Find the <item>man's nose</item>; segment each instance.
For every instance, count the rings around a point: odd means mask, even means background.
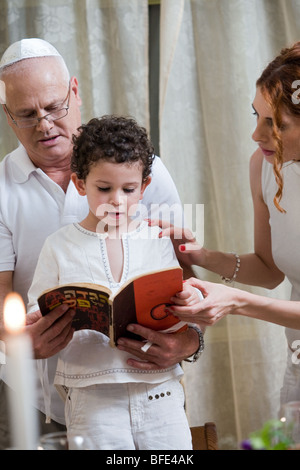
[[[39,117],[37,118],[38,122],[36,125],[36,128],[42,132],[48,131],[49,129],[53,128],[54,122],[53,124],[53,120],[48,116],[50,115],[44,115],[46,116]]]

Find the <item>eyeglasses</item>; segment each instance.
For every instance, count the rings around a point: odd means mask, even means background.
[[[67,101],[66,107],[61,108],[51,112],[42,117],[30,118],[31,117],[20,119],[14,119],[7,107],[5,103],[4,106],[13,123],[19,128],[27,128],[34,127],[38,124],[44,119],[49,122],[55,121],[61,119],[67,115],[69,110],[70,90],[70,81],[69,86],[68,93],[66,97],[63,102]]]

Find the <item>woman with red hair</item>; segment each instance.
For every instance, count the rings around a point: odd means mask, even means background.
[[[241,283],[273,289],[287,277],[292,285],[291,299],[286,301],[264,297],[226,286],[202,281],[193,278],[188,281],[194,286],[200,288],[206,299],[194,307],[194,314],[185,314],[184,307],[173,307],[171,311],[183,320],[213,324],[227,314],[238,314],[271,322],[285,326],[288,345],[288,358],[284,385],[281,392],[281,403],[300,399],[300,368],[299,364],[300,326],[300,41],[291,47],[283,49],[279,55],[267,66],[257,81],[256,93],[253,103],[253,108],[257,121],[256,127],[252,137],[258,146],[250,160],[250,180],[254,211],[254,252],[242,255],[232,254],[209,250],[197,245],[196,240],[185,244],[188,240],[188,235],[180,241],[174,237],[174,244],[185,260],[219,274],[228,285],[235,280]]]

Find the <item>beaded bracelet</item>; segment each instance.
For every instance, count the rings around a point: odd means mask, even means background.
[[[227,278],[223,276],[221,276],[222,281],[223,281],[226,283],[230,284],[234,282],[237,276],[238,270],[239,272],[241,262],[240,259],[239,255],[235,253],[233,253],[236,259],[236,263],[234,272],[232,277],[231,278]]]

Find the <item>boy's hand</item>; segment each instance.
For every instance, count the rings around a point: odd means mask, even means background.
[[[188,279],[183,285],[183,290],[170,299],[174,304],[168,307],[168,311],[181,320],[192,323],[196,323],[200,328],[203,333],[204,333],[206,327],[205,323],[201,322],[197,319],[193,318],[193,315],[198,312],[199,308],[200,308],[204,298],[200,290],[195,287],[194,288]]]
[[[196,304],[198,304],[201,299],[199,296],[200,292],[195,288],[189,284],[185,282],[184,282],[182,291],[176,294],[176,296],[172,297],[171,300],[175,305],[171,305],[167,310],[174,314],[175,310],[173,309],[177,306],[192,306]]]

